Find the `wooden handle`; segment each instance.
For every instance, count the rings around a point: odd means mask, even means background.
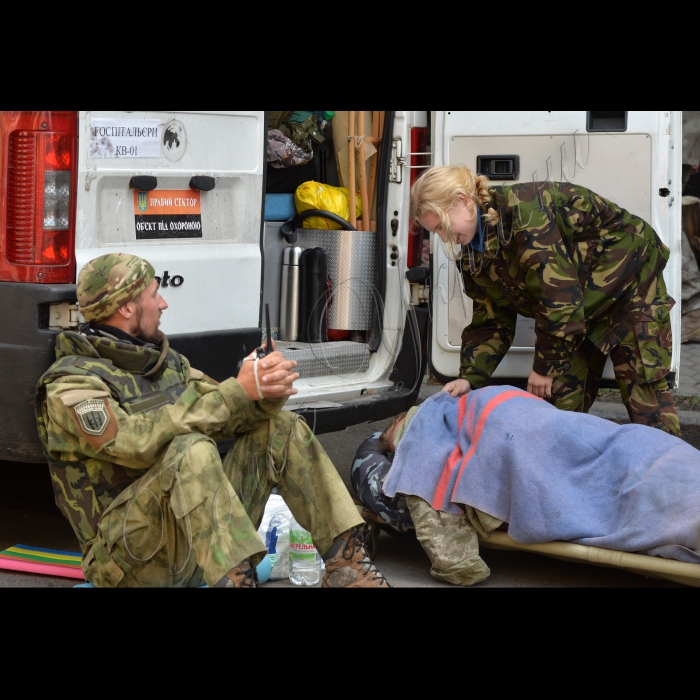
[[[369,211],[370,204],[368,195],[367,178],[367,166],[365,158],[365,142],[362,138],[359,149],[359,165],[360,171],[359,176],[360,182],[363,230],[369,230],[369,224],[371,217],[371,211]],[[357,125],[360,135],[364,135],[364,127],[365,123],[364,116],[364,111],[358,111],[357,116]]]
[[[377,151],[370,160],[369,190],[370,200],[370,212],[374,213],[374,205],[376,197],[376,175],[382,140],[382,133],[380,130],[380,111],[373,111],[372,137],[366,139],[377,148]],[[371,231],[376,231],[376,222],[371,222]]]
[[[356,199],[355,194],[356,186],[355,163],[356,128],[355,123],[355,112],[350,110],[348,118],[348,130],[350,139],[348,142],[348,185],[349,207],[349,221],[353,227],[357,227],[356,204]]]

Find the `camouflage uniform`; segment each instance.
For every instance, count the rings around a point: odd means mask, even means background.
[[[354,459],[351,471],[351,483],[358,497],[367,509],[378,517],[377,522],[385,524],[400,532],[405,532],[414,529],[405,499],[401,493],[392,498],[385,496],[382,487],[383,480],[391,467],[393,459],[393,453],[385,453],[380,451],[378,447],[379,439],[382,434],[379,430],[361,444]]]
[[[281,410],[285,399],[252,401],[234,377],[218,384],[193,367],[164,340],[161,347],[124,341],[103,332],[93,335],[65,332],[56,337],[56,361],[42,377],[37,388],[36,409],[39,433],[47,455],[57,503],[71,523],[83,549],[83,569],[87,580],[98,586],[179,586],[214,585],[246,557],[255,565],[267,551],[256,532],[269,494],[275,485],[300,524],[311,532],[318,550],[326,552],[337,536],[362,522],[335,468],[301,417]],[[139,284],[128,284],[139,264],[126,255],[124,262],[102,261],[103,269],[85,272],[89,280],[102,273],[109,295],[78,296],[83,314],[93,319],[106,318],[112,305],[122,306],[126,297],[135,298],[150,281],[152,267]],[[214,440],[233,437],[238,439],[222,463]]]
[[[504,522],[469,506],[463,514],[452,514],[433,509],[429,503],[417,496],[411,495],[406,498],[418,539],[431,562],[431,575],[436,578],[456,585],[469,586],[485,580],[490,574],[490,570],[479,554],[479,535],[487,539],[490,532],[501,526]]]
[[[483,388],[514,340],[517,314],[536,319],[536,344],[533,371],[553,378],[553,403],[566,410],[588,411],[596,396],[606,356],[610,353],[617,380],[631,420],[680,435],[679,421],[666,379],[671,359],[670,311],[675,302],[667,293],[662,274],[670,253],[649,224],[586,188],[566,183],[527,183],[489,188],[492,206],[500,212],[502,224],[485,229],[484,251],[466,250],[457,264],[462,268],[466,294],[475,302],[472,322],[463,331],[460,377],[469,381],[473,388]]]

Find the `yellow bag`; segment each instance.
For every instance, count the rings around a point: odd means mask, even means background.
[[[294,198],[297,214],[313,209],[323,210],[335,214],[349,222],[350,217],[347,188],[336,187],[311,181],[307,181],[299,186],[295,193]],[[303,221],[303,228],[337,230],[341,229],[341,225],[322,217],[309,217]],[[360,195],[356,193],[356,218],[360,217],[362,213]]]

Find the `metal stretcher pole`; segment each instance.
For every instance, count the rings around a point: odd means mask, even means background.
[[[636,553],[624,552],[566,542],[557,541],[535,544],[521,544],[513,540],[507,533],[494,531],[486,538],[480,538],[480,545],[486,548],[503,549],[534,552],[555,558],[623,569],[647,576],[667,579],[690,586],[700,587],[700,565]]]

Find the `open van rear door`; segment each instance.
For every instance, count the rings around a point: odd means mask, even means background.
[[[266,127],[264,111],[154,111],[150,112],[90,111],[80,113],[80,138],[76,246],[77,271],[91,259],[108,252],[130,251],[150,261],[161,281],[161,292],[170,306],[163,316],[162,329],[170,338],[183,334],[219,333],[228,329],[258,328],[260,315],[261,266],[261,233]]]
[[[510,184],[514,181],[570,181],[589,188],[649,222],[672,252],[664,274],[668,291],[677,302],[672,312],[673,338],[680,338],[681,244],[681,161],[682,113],[671,111],[596,112],[592,111],[535,111],[513,112],[440,111],[432,113],[432,133],[435,165],[464,164],[474,172],[481,170],[495,170],[489,176],[493,184]],[[462,329],[471,322],[472,302],[464,295],[458,270],[438,237],[432,236],[432,316],[430,368],[434,375],[446,382],[458,375]],[[516,382],[526,380],[532,368],[535,338],[533,320],[519,317],[514,343],[494,374],[494,380]],[[673,349],[671,372],[677,383],[681,344],[676,340]],[[614,379],[609,361],[603,378]]]

